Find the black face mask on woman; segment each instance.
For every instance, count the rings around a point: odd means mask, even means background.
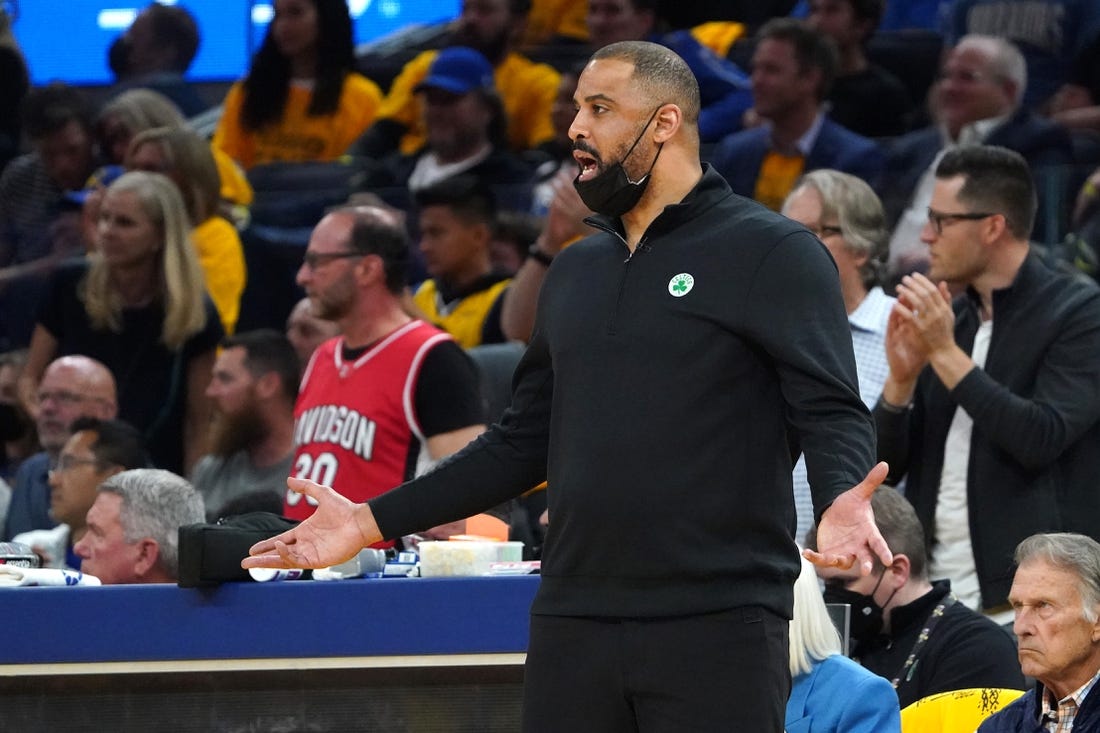
[[[574,185],[583,203],[592,211],[611,217],[619,217],[635,207],[643,194],[648,184],[650,175],[663,147],[661,143],[648,171],[636,182],[630,180],[623,166],[623,161],[630,156],[659,110],[660,105],[653,113],[623,158],[591,179],[581,182],[579,173],[574,180]],[[573,148],[590,153],[594,152],[580,140]]]
[[[851,590],[838,583],[827,583],[822,594],[826,603],[848,604],[850,608],[850,622],[849,635],[855,642],[863,642],[873,639],[882,632],[883,624],[884,607],[877,604],[873,597],[885,575],[886,569],[884,569],[871,593],[867,595]],[[896,593],[896,589],[886,601],[887,605]]]

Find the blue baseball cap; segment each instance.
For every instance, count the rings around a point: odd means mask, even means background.
[[[493,68],[487,59],[480,53],[472,48],[457,46],[441,49],[429,67],[427,76],[414,88],[415,93],[428,88],[440,89],[455,94],[463,94],[480,89],[494,89]]]
[[[127,170],[121,165],[106,165],[98,169],[90,176],[83,189],[67,191],[63,194],[63,199],[68,202],[82,206],[87,199],[90,193],[97,189],[108,187]]]

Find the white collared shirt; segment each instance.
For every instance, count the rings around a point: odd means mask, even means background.
[[[487,144],[483,148],[473,155],[461,161],[453,163],[440,163],[437,156],[434,152],[427,152],[418,159],[413,170],[408,179],[408,188],[412,191],[417,191],[430,186],[439,181],[456,175],[470,169],[487,158],[492,151],[491,145]]]
[[[876,286],[870,290],[853,312],[848,315],[857,370],[860,396],[868,408],[872,408],[880,395],[889,370],[884,343],[889,315],[896,299],[885,294],[881,287]],[[804,543],[806,533],[813,523],[814,515],[804,456],[796,463],[792,476],[794,491],[797,523],[795,539],[801,547]]]

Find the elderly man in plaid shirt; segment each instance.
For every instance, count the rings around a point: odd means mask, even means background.
[[[1037,681],[1035,688],[984,722],[977,733],[1090,733],[1100,730],[1100,693],[1093,694],[1100,672],[1100,543],[1087,536],[1070,533],[1035,534],[1019,544],[1016,551],[1017,568],[1009,597],[1015,612],[1014,630],[1019,640],[1019,658],[1023,672]]]

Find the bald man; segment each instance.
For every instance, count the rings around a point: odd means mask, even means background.
[[[340,334],[340,326],[335,322],[322,319],[313,315],[309,297],[303,297],[294,307],[288,317],[286,325],[286,335],[298,355],[301,367],[305,368],[317,347],[325,341]]]
[[[50,501],[49,470],[56,462],[63,447],[70,436],[70,427],[77,418],[90,417],[103,420],[117,417],[116,384],[111,372],[100,362],[84,356],[71,355],[58,358],[49,364],[38,386],[35,397],[34,414],[38,438],[43,450],[24,461],[16,475],[9,512],[0,535],[0,540],[7,540],[20,533],[36,529],[49,529],[56,525],[49,513]]]

